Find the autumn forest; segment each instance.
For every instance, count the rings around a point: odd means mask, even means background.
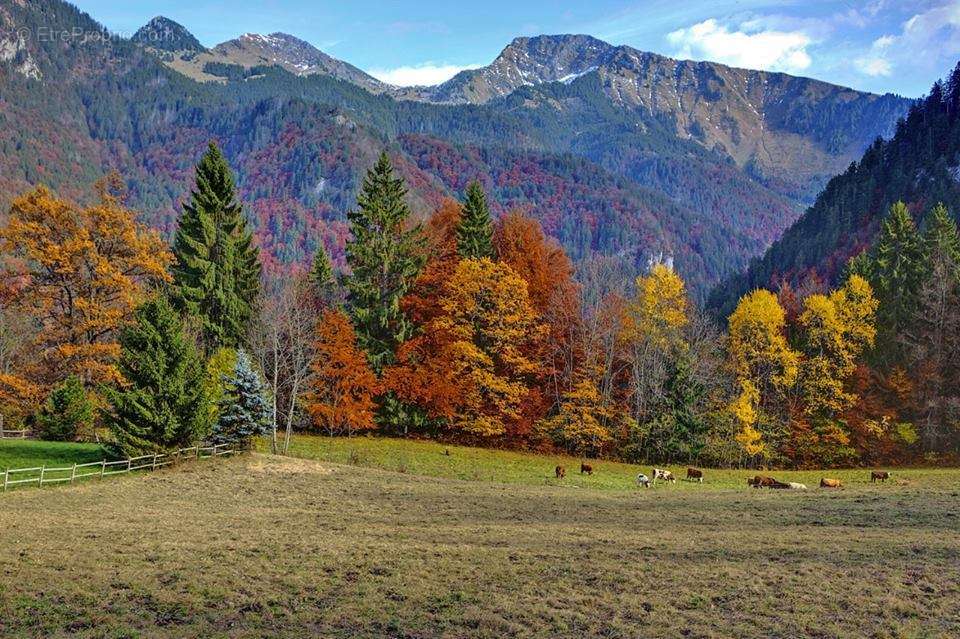
[[[729,317],[712,317],[696,304],[668,256],[654,261],[635,279],[611,259],[596,257],[576,265],[535,220],[516,210],[494,219],[481,183],[470,182],[462,201],[448,200],[424,217],[410,211],[406,186],[386,153],[369,169],[351,212],[344,268],[337,268],[322,246],[309,267],[280,275],[263,270],[227,161],[213,142],[200,161],[172,246],[141,224],[126,206],[122,178],[111,174],[97,183],[98,202],[82,207],[39,187],[15,199],[0,234],[3,256],[1,387],[5,423],[25,424],[51,439],[105,441],[119,456],[166,450],[201,440],[244,441],[261,434],[285,451],[294,431],[350,436],[370,432],[503,448],[565,451],[576,455],[633,461],[731,466],[813,467],[948,461],[960,447],[960,340],[960,236],[945,207],[933,206],[920,229],[904,203],[890,206],[875,242],[849,263],[836,288],[807,291],[789,284],[745,293]]]

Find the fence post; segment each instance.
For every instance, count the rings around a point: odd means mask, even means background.
[[[102,480],[104,476],[105,467],[106,463],[105,458],[102,462],[101,470],[100,472],[99,479]]]
[[[74,482],[76,475],[76,470],[77,464],[75,463],[72,470],[70,479],[70,483],[74,483]]]
[[[4,476],[3,492],[7,491],[9,475],[9,469],[5,471]]]
[[[39,476],[38,482],[38,486],[42,487],[45,471],[45,463],[41,468],[41,472]]]
[[[156,470],[157,466],[158,453],[157,455],[155,452],[153,460],[152,470]]]
[[[196,455],[197,459],[199,459],[201,455],[201,449],[199,443],[196,448],[197,449],[197,453]]]
[[[126,472],[130,472],[132,468],[132,458],[128,458],[127,460],[128,464],[128,467]]]

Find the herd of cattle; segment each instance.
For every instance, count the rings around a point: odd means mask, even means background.
[[[759,488],[807,490],[807,485],[796,482],[781,482],[772,477],[757,475],[747,479],[747,484],[752,487]],[[657,468],[652,468],[652,478],[643,473],[639,473],[636,478],[636,484],[648,488],[659,480],[672,483],[676,483],[676,477],[671,471]],[[687,467],[685,480],[703,483],[705,475],[701,469]],[[840,479],[821,478],[819,488],[838,489],[844,487]],[[871,483],[885,482],[892,474],[888,471],[871,471]],[[581,463],[580,468],[580,474],[592,475],[594,470],[591,464]],[[566,470],[564,466],[558,465],[555,469],[555,475],[558,480],[566,477]]]

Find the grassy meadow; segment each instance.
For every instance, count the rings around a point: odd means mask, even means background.
[[[741,484],[739,474],[710,473],[704,486],[683,483],[646,492],[631,485],[635,467],[599,463],[594,477],[571,477],[560,487],[548,476],[557,458],[372,439],[346,441],[297,438],[295,452],[304,459],[255,454],[183,465],[143,475],[45,490],[17,490],[0,497],[0,637],[401,637],[405,638],[510,637],[960,637],[960,470],[904,471],[900,481],[875,486],[858,480],[864,471],[850,471],[848,488],[837,491],[759,491]]]
[[[0,444],[0,472],[10,469],[25,468],[44,466],[58,467],[93,462],[102,460],[105,456],[101,446],[97,444],[83,444],[67,442],[56,442],[21,439],[1,439]]]
[[[338,438],[300,435],[292,440],[289,454],[301,458],[442,478],[535,486],[549,485],[619,491],[635,489],[635,477],[640,471],[652,478],[652,466],[629,464],[599,460],[583,460],[595,468],[592,476],[579,474],[581,459],[558,455],[542,455],[530,453],[448,445],[431,441],[372,437]],[[701,491],[705,488],[745,488],[747,479],[759,473],[754,470],[705,470],[704,485],[683,481],[687,466],[664,465],[659,467],[671,470],[680,481],[670,485],[659,484],[658,488],[686,491]],[[870,469],[834,469],[806,471],[765,471],[761,473],[785,481],[804,483],[811,489],[816,488],[823,477],[837,478],[850,486],[870,483]],[[921,484],[928,487],[956,485],[958,474],[955,470],[935,469],[895,469],[891,481],[900,485]],[[556,465],[564,466],[567,472],[565,480],[555,479]],[[259,440],[258,450],[269,452],[268,440]]]

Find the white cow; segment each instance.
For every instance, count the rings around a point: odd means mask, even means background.
[[[676,482],[676,478],[671,471],[662,469],[654,468],[652,473],[653,475],[653,483],[660,479],[674,483]]]
[[[806,485],[802,483],[792,482],[788,482],[789,488],[792,489],[803,490],[807,490],[807,486]]]
[[[643,473],[639,473],[636,478],[636,483],[646,488],[649,488],[651,483],[649,477]]]

